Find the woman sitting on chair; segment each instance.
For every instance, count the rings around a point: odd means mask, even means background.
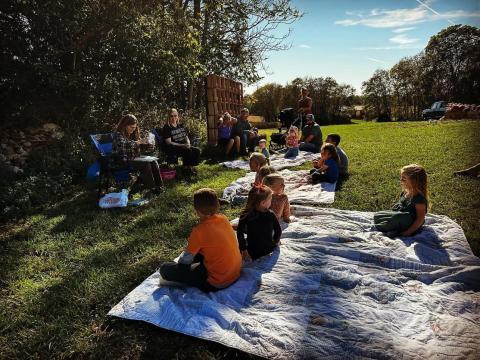
[[[182,158],[184,168],[192,173],[197,172],[193,167],[199,164],[200,149],[196,147],[191,146],[186,130],[182,125],[178,123],[179,118],[178,111],[173,108],[169,110],[167,123],[163,126],[163,137],[165,141],[165,150],[167,154],[173,154]]]
[[[137,118],[132,114],[126,114],[119,122],[113,136],[112,149],[112,154],[115,158],[117,162],[124,166],[129,166],[140,171],[140,177],[143,183],[155,193],[160,193],[163,183],[158,164],[155,160],[138,158],[140,154],[142,145],[148,146],[148,139],[140,139],[140,133]]]

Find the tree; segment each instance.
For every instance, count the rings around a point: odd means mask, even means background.
[[[7,0],[0,10],[0,36],[2,47],[0,58],[0,90],[2,94],[0,113],[2,121],[20,121],[29,122],[46,119],[57,122],[64,127],[79,127],[86,131],[110,127],[123,111],[129,110],[144,114],[170,106],[185,108],[204,106],[204,76],[210,73],[226,76],[249,83],[259,78],[258,72],[267,51],[280,50],[289,46],[284,41],[289,32],[276,38],[273,31],[278,25],[294,21],[301,15],[285,0],[205,0],[135,1],[73,0],[67,3],[61,0],[47,1]]]
[[[367,117],[376,117],[385,120],[389,120],[391,115],[391,107],[392,85],[391,79],[388,70],[379,70],[375,71],[372,77],[368,80],[362,83],[362,90],[365,100],[366,109],[367,113]]]
[[[271,83],[263,86],[256,90],[251,96],[256,100],[252,105],[251,112],[254,114],[258,114],[264,116],[265,120],[269,122],[277,121],[278,114],[279,114],[283,104],[283,98],[284,90],[282,86],[278,84]]]
[[[392,96],[392,115],[398,119],[411,120],[417,119],[425,105],[424,92],[422,84],[423,78],[422,71],[424,58],[422,53],[416,56],[404,58],[391,68],[390,73],[393,91]]]
[[[453,25],[441,31],[437,34],[431,37],[425,49],[426,83],[431,86],[431,96],[430,100],[442,100],[463,102],[470,103],[477,102],[480,97],[480,28],[467,25]]]
[[[74,0],[67,5],[62,1],[34,1],[26,2],[17,0],[9,3],[1,13],[0,24],[3,47],[1,60],[0,89],[5,96],[1,109],[4,120],[16,115],[27,121],[47,119],[55,121],[64,127],[77,126],[89,128],[88,118],[93,121],[92,127],[98,125],[99,116],[104,119],[116,114],[116,119],[123,110],[137,107],[143,104],[165,104],[177,98],[176,85],[181,79],[191,77],[199,67],[196,57],[199,51],[198,45],[192,37],[187,27],[179,25],[165,7],[148,2],[125,2]]]
[[[289,107],[297,108],[301,88],[306,86],[313,101],[313,105],[312,109],[316,119],[323,123],[340,123],[349,122],[349,117],[344,111],[345,108],[354,104],[355,98],[355,90],[352,86],[344,84],[338,84],[332,77],[322,78],[296,78],[284,87],[277,84],[268,84],[261,87],[254,92],[248,100],[253,104],[252,112],[263,116],[270,121],[275,115],[275,119],[281,109]]]
[[[302,15],[291,6],[289,0],[224,0],[220,1],[208,0],[196,0],[193,5],[193,10],[189,5],[189,0],[184,0],[185,18],[190,20],[193,13],[195,33],[201,48],[199,59],[202,69],[198,74],[197,78],[190,80],[190,87],[196,87],[196,91],[190,90],[190,94],[197,93],[196,100],[190,95],[188,107],[193,107],[203,104],[204,94],[203,76],[211,73],[228,77],[248,84],[256,82],[260,79],[259,73],[268,52],[288,49],[289,45],[284,42],[291,31],[278,35],[276,30],[280,24],[290,24]]]

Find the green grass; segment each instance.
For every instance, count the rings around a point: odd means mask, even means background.
[[[157,328],[146,324],[105,318],[108,310],[149,275],[161,262],[170,260],[181,251],[190,230],[196,221],[191,207],[191,195],[194,190],[207,186],[220,191],[245,172],[238,170],[226,170],[218,165],[203,164],[199,168],[199,181],[193,184],[171,183],[168,193],[160,196],[144,207],[100,211],[95,205],[95,196],[91,190],[75,189],[62,201],[28,218],[24,222],[3,227],[0,237],[0,358],[99,358],[232,359],[255,358],[238,351]],[[463,227],[474,253],[480,255],[480,211],[479,180],[453,177],[452,172],[479,162],[480,121],[452,121],[439,124],[420,122],[398,123],[364,123],[322,127],[323,134],[338,132],[342,137],[342,145],[349,157],[351,175],[336,194],[336,202],[328,207],[367,211],[387,209],[396,201],[399,193],[399,168],[409,163],[417,162],[425,166],[428,172],[433,213],[449,215]],[[228,209],[225,214],[233,218],[240,209]]]

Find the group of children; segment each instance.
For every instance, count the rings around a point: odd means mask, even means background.
[[[250,169],[256,172],[255,180],[248,194],[246,206],[242,212],[237,226],[233,226],[225,216],[218,213],[219,200],[215,191],[207,188],[196,191],[194,195],[194,208],[201,222],[192,231],[186,248],[179,258],[178,263],[166,263],[159,268],[163,283],[172,281],[194,286],[206,291],[215,291],[228,287],[240,277],[240,269],[243,261],[255,260],[270,253],[279,245],[282,232],[280,221],[290,223],[290,207],[288,196],[284,192],[285,185],[283,177],[274,170],[267,162],[267,157],[260,153],[253,153],[250,158]],[[428,210],[428,195],[427,176],[424,168],[420,165],[412,164],[401,168],[400,181],[402,189],[399,202],[394,205],[391,211],[378,212],[374,216],[374,227],[391,237],[400,235],[410,236],[419,230],[423,224]],[[336,182],[341,174],[345,175],[348,171],[348,159],[343,150],[339,148],[340,136],[336,134],[330,134],[321,149],[320,158],[314,161],[314,168],[310,173],[312,182]],[[296,129],[290,129],[293,137]]]

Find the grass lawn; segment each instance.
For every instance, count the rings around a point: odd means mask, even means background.
[[[105,318],[108,310],[156,269],[161,262],[170,260],[182,250],[185,240],[196,221],[191,207],[191,194],[198,188],[210,186],[219,192],[233,180],[244,174],[242,170],[227,170],[218,165],[202,164],[199,168],[199,181],[193,184],[173,183],[166,194],[160,195],[147,205],[139,208],[100,210],[95,206],[95,195],[91,189],[78,188],[63,200],[19,223],[3,227],[0,237],[0,359],[17,358],[93,358],[238,359],[254,357],[226,347],[163,330],[146,324]],[[475,254],[480,256],[480,180],[452,177],[452,172],[479,162],[480,121],[450,121],[439,124],[420,122],[396,123],[362,123],[322,127],[323,134],[336,132],[342,135],[341,145],[349,156],[351,175],[336,194],[335,208],[370,211],[390,208],[399,196],[399,169],[404,165],[415,162],[425,165],[429,178],[432,213],[448,215],[461,225]],[[238,214],[239,209],[223,209],[230,218]]]

